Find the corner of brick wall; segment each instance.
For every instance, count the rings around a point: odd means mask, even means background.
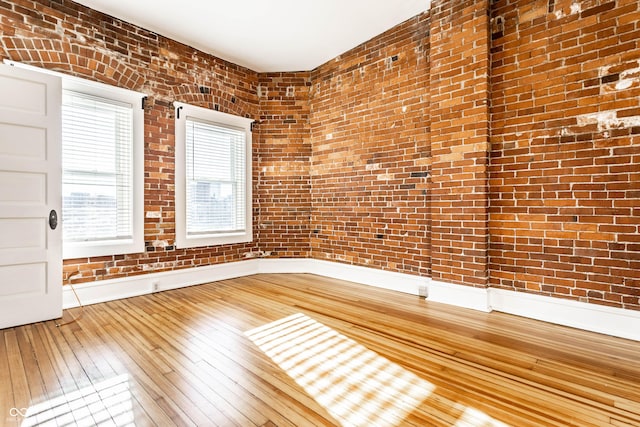
[[[259,76],[257,91],[259,100],[260,118],[256,127],[259,143],[257,153],[259,166],[257,183],[258,207],[256,214],[259,246],[262,256],[275,257],[308,257],[310,252],[310,241],[311,187],[309,171],[311,150],[310,137],[310,109],[309,102],[310,78],[309,73],[264,73]]]
[[[489,1],[439,0],[431,3],[431,38],[430,103],[432,174],[431,197],[431,247],[432,277],[436,280],[483,287],[488,286],[488,165],[489,143]]]

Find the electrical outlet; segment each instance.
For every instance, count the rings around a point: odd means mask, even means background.
[[[151,284],[151,291],[154,292],[158,292],[159,290],[159,282],[157,281],[153,281]]]
[[[420,285],[418,291],[418,295],[422,298],[428,298],[428,287],[425,283],[425,285]]]

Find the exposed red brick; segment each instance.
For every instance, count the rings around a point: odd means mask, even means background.
[[[540,290],[526,290],[556,296],[562,293],[578,300],[640,310],[637,283],[620,287],[634,277],[640,253],[631,242],[640,230],[640,217],[631,209],[640,203],[640,182],[635,174],[640,156],[640,141],[632,132],[640,104],[638,98],[640,55],[637,37],[625,37],[639,30],[640,10],[637,2],[588,1],[556,0],[551,10],[530,22],[525,14],[532,2],[497,0],[492,8],[492,19],[499,17],[504,21],[503,33],[492,40],[491,100],[490,233],[490,286],[519,290],[518,279],[545,284]],[[541,269],[531,267],[528,261],[553,254],[559,255],[544,261]],[[519,241],[526,245],[525,253],[513,249]]]
[[[472,286],[495,287],[640,310],[640,98],[640,4],[633,0],[607,0],[434,0],[430,11],[409,20],[310,72],[259,74],[67,0],[1,0],[0,5],[0,60],[7,58],[147,93],[145,120],[145,208],[151,215],[145,219],[145,253],[65,261],[64,283],[76,283],[241,260],[247,256],[310,257],[421,275]],[[254,135],[254,243],[182,250],[175,249],[173,101],[181,101],[257,119]]]
[[[430,274],[429,221],[427,205],[430,181],[430,159],[428,107],[429,103],[429,27],[428,14],[416,17],[340,56],[340,60],[328,62],[312,72],[310,101],[311,109],[311,249],[313,257],[395,271],[426,275]]]

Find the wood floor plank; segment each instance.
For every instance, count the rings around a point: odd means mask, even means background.
[[[209,349],[210,344],[200,342],[196,336],[188,340],[184,340],[180,343],[190,347],[183,352],[190,355],[186,358],[192,362],[195,369],[199,370],[201,376],[218,389],[222,388],[225,393],[231,395],[233,400],[241,403],[242,410],[252,413],[259,412],[281,427],[294,426],[296,425],[283,416],[269,405],[265,404],[265,401],[273,401],[276,396],[264,391],[266,384],[258,384],[258,379],[252,376],[248,370],[243,369],[231,360],[221,361],[220,357],[214,357]],[[174,317],[165,317],[159,315],[168,331],[178,331],[182,327]],[[175,337],[180,338],[182,334],[175,334]],[[252,419],[258,418],[254,416]]]
[[[83,315],[72,313],[78,320],[58,328],[53,321],[0,330],[0,407],[0,426],[17,420],[6,416],[12,407],[41,408],[24,425],[101,425],[197,426],[294,427],[343,425],[392,427],[453,426],[640,426],[640,343],[498,313],[483,313],[429,302],[413,296],[307,274],[262,274],[85,307]]]
[[[254,415],[259,416],[259,420],[253,421],[244,415],[245,408],[236,409],[232,405],[216,392],[214,388],[202,381],[198,374],[198,370],[188,363],[188,360],[183,360],[181,349],[176,347],[167,334],[157,335],[156,331],[160,330],[165,331],[164,324],[155,322],[151,324],[139,321],[141,313],[136,306],[125,301],[119,301],[118,305],[125,309],[128,314],[137,313],[139,316],[128,316],[129,323],[135,325],[137,331],[141,332],[152,341],[156,343],[153,350],[158,360],[162,360],[172,369],[164,374],[175,384],[183,381],[191,387],[204,403],[209,404],[217,410],[222,420],[220,424],[225,425],[251,426],[253,427],[263,424],[267,421],[256,412]],[[191,399],[197,404],[197,399]]]
[[[121,333],[128,328],[127,324],[117,324],[114,318],[114,324],[105,325],[105,331],[112,337],[114,342],[123,349],[122,358],[127,361],[126,365],[128,370],[134,373],[147,384],[152,385],[158,388],[158,392],[167,399],[172,401],[176,406],[182,408],[188,419],[196,425],[203,425],[210,421],[205,409],[204,413],[198,406],[192,404],[190,396],[174,384],[163,375],[162,371],[158,369],[158,364],[154,358],[144,354],[143,349],[135,346],[133,342],[140,342],[130,340],[131,335]]]
[[[159,316],[154,316],[154,325],[166,332],[175,332],[175,334],[166,334],[166,338],[170,346],[155,350],[174,366],[180,366],[179,375],[184,375],[187,380],[197,385],[201,393],[209,399],[213,399],[216,407],[221,408],[240,424],[259,425],[265,424],[268,420],[262,412],[243,401],[241,396],[230,391],[221,379],[227,378],[219,373],[213,375],[197,363],[204,359],[194,355],[193,351],[188,348],[192,344],[188,339],[184,341],[173,338],[184,335],[183,330],[177,330],[172,323]],[[190,356],[185,357],[188,353]]]
[[[263,354],[249,344],[240,330],[226,323],[228,312],[217,307],[216,313],[224,313],[221,320],[211,317],[196,320],[189,316],[183,317],[184,306],[190,304],[186,302],[175,307],[171,315],[174,319],[184,319],[186,323],[182,327],[193,336],[194,345],[201,345],[208,356],[207,361],[213,359],[215,366],[223,367],[224,372],[235,372],[241,379],[248,379],[246,386],[252,393],[265,392],[270,405],[295,425],[333,425],[326,420],[327,416],[314,400],[301,394],[289,378],[277,371],[269,361],[262,358]],[[193,312],[206,316],[209,310],[195,304],[191,308]],[[281,397],[292,396],[297,396],[290,401]],[[224,308],[224,302],[215,301]]]
[[[8,368],[9,378],[13,395],[14,407],[19,410],[30,407],[31,401],[31,397],[28,384],[27,377],[17,337],[19,328],[14,328],[6,331],[4,335],[7,352]]]
[[[16,406],[14,396],[13,386],[11,380],[11,374],[9,362],[9,350],[7,346],[7,341],[6,334],[13,329],[0,330],[0,385],[3,385],[0,388],[0,425],[4,424],[8,424],[15,421],[13,411]]]
[[[98,384],[108,382],[113,378],[122,377],[126,379],[127,391],[130,395],[128,404],[129,410],[122,410],[120,401],[110,405],[110,401],[105,402],[105,407],[117,425],[126,424],[129,417],[134,419],[137,425],[155,425],[159,422],[163,425],[171,424],[171,420],[149,395],[127,373],[126,369],[117,358],[113,357],[112,346],[105,345],[96,334],[91,334],[84,330],[73,332],[79,346],[77,351],[84,351],[98,370],[100,377]],[[89,348],[93,351],[85,351]]]

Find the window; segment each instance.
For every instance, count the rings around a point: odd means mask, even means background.
[[[252,120],[215,111],[175,102],[176,111],[176,245],[180,248],[184,248],[222,244],[248,242],[252,240],[251,194],[251,134],[250,127]]]
[[[144,252],[144,111],[141,104],[144,94],[87,80],[40,68],[4,60],[12,65],[61,77],[63,90],[62,121],[62,194],[63,259]]]
[[[63,227],[63,250],[64,258],[107,255],[140,252],[144,251],[143,224],[143,209],[137,198],[142,198],[142,178],[138,176],[144,167],[141,137],[136,142],[135,131],[143,127],[141,95],[116,92],[111,89],[96,90],[89,85],[83,87],[63,81],[62,137],[63,181],[62,185],[63,201],[62,215]]]

